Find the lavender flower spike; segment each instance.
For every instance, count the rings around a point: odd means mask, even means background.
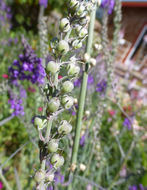
[[[115,0],[103,0],[101,6],[103,8],[107,8],[108,10],[108,14],[112,14],[112,12],[114,8],[115,4]]]
[[[39,3],[40,5],[45,7],[46,9],[48,2],[48,0],[39,0]]]
[[[18,60],[14,60],[12,64],[9,68],[9,77],[11,82],[15,81],[16,80],[26,80],[30,81],[34,84],[37,83],[42,84],[44,83],[44,79],[46,75],[45,71],[42,65],[42,60],[36,56],[36,55],[31,47],[27,42],[27,41],[23,39],[23,43],[24,47],[23,54],[20,54]]]
[[[123,127],[124,125],[127,129],[128,127],[128,130],[131,130],[131,123],[129,119],[127,118],[126,117],[123,123]]]

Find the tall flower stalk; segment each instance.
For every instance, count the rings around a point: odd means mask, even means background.
[[[114,63],[116,59],[116,57],[119,41],[119,35],[121,24],[120,25],[121,19],[121,2],[120,0],[116,0],[115,2],[114,11],[114,21],[113,19],[114,26],[114,30],[112,42],[112,46],[110,50],[109,44],[108,33],[108,7],[106,6],[104,10],[104,13],[102,23],[102,42],[104,57],[104,61],[106,62],[107,66],[107,87],[108,85],[107,92],[109,89],[109,87],[113,86],[114,76],[114,70],[115,64]]]
[[[82,82],[80,94],[79,101],[79,107],[77,117],[75,133],[74,143],[72,152],[71,167],[71,171],[70,176],[71,178],[76,167],[78,151],[80,138],[80,134],[81,130],[82,122],[84,108],[86,95],[87,84],[88,78],[89,64],[90,66],[89,60],[91,53],[93,39],[94,27],[95,22],[96,12],[97,3],[95,3],[95,4],[92,11],[90,16],[90,20],[88,36],[85,56],[85,64],[84,69]],[[68,188],[68,190],[70,190],[72,189],[72,185],[70,184]],[[87,58],[88,56],[88,60]]]
[[[62,154],[63,150],[61,150],[60,145],[60,140],[71,132],[72,127],[68,121],[64,120],[59,121],[58,116],[60,114],[64,111],[70,109],[74,103],[74,99],[71,95],[72,91],[74,87],[73,82],[78,76],[80,69],[78,63],[80,63],[79,58],[77,58],[75,54],[75,50],[81,48],[85,40],[88,35],[87,25],[88,21],[87,16],[88,12],[94,7],[92,1],[89,5],[86,1],[70,0],[68,2],[69,9],[68,10],[68,15],[66,18],[62,18],[59,25],[60,31],[58,37],[53,38],[50,43],[50,54],[52,57],[48,62],[44,64],[46,72],[46,79],[44,84],[41,89],[44,96],[44,100],[45,104],[44,109],[45,110],[43,115],[37,116],[34,119],[34,125],[37,127],[39,136],[40,160],[40,166],[37,170],[34,176],[36,183],[36,189],[40,190],[44,190],[48,187],[52,187],[54,184],[55,173],[64,163],[64,158]],[[84,97],[86,93],[85,89],[88,81],[84,79],[84,87],[82,91],[83,97]],[[86,63],[85,70],[84,78],[88,77],[87,71],[88,63]],[[47,169],[46,162],[48,159],[51,167]],[[87,47],[87,53],[91,54],[90,53],[91,45]],[[64,76],[60,77],[62,70],[64,70]],[[91,43],[92,38],[92,34],[88,43]]]

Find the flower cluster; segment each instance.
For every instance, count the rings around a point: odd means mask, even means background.
[[[114,8],[115,4],[115,0],[102,0],[101,7],[104,8],[108,9],[108,14],[112,14],[112,12]]]
[[[88,76],[87,86],[89,89],[91,85],[94,84],[94,78],[90,73]],[[81,85],[82,79],[80,78],[74,81],[74,86],[76,87],[80,87]]]
[[[36,83],[43,84],[44,82],[45,74],[46,76],[45,71],[42,65],[42,60],[36,56],[36,55],[33,50],[27,42],[27,41],[23,39],[23,43],[24,47],[23,54],[20,54],[18,60],[14,60],[12,64],[9,68],[9,77],[10,81],[21,80],[26,80],[30,81],[34,84]]]
[[[69,134],[72,130],[72,126],[68,121],[64,120],[58,121],[58,127],[54,126],[54,120],[59,114],[65,110],[69,110],[75,102],[72,96],[72,92],[74,88],[74,82],[77,78],[80,71],[79,63],[81,62],[74,54],[75,50],[81,48],[88,34],[87,26],[88,22],[87,14],[91,9],[94,4],[90,3],[90,7],[86,1],[72,0],[68,0],[69,9],[69,13],[68,17],[62,18],[60,21],[59,29],[60,28],[59,38],[53,38],[50,43],[51,54],[52,58],[47,61],[46,68],[46,83],[44,87],[44,94],[46,97],[46,116],[36,116],[34,120],[34,124],[37,128],[39,132],[40,142],[40,148],[41,168],[35,172],[35,178],[37,186],[37,190],[43,187],[48,187],[52,188],[51,184],[55,181],[56,172],[64,163],[64,158],[59,148],[60,143],[60,139]],[[48,170],[43,166],[46,161],[46,158],[49,158],[49,162],[51,163],[53,168]],[[61,77],[62,70],[64,70],[64,76]],[[91,84],[93,82],[93,78],[89,78]],[[95,65],[95,60],[91,59]],[[45,134],[45,137],[42,135]],[[52,124],[54,127],[52,128]]]
[[[9,98],[8,102],[11,106],[11,108],[13,111],[12,115],[15,116],[19,116],[19,115],[23,116],[24,114],[23,99],[26,98],[26,93],[25,89],[21,86],[17,86],[19,85],[16,86],[19,88],[19,95],[15,94],[12,90],[10,92],[9,90],[10,100]]]
[[[132,126],[130,120],[127,118],[125,118],[123,123],[123,127],[124,126],[129,130],[131,130]]]
[[[147,188],[147,187],[143,187],[142,183],[141,185],[140,183],[139,186],[134,185],[129,187],[129,190],[146,190]]]
[[[45,7],[46,8],[48,4],[48,0],[39,0],[39,3],[40,5]]]
[[[105,93],[107,87],[107,83],[106,80],[102,80],[97,84],[96,91],[102,94],[106,94]]]
[[[12,16],[10,7],[6,5],[5,1],[3,0],[1,0],[0,3],[0,24],[1,26],[5,26],[8,20],[8,23],[10,21]]]

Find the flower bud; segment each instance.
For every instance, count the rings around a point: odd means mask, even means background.
[[[90,59],[90,55],[87,53],[85,53],[84,56],[84,60],[86,63],[89,62]]]
[[[91,11],[93,7],[93,4],[91,2],[87,2],[87,7],[86,5],[87,11]]]
[[[58,45],[57,48],[58,52],[64,55],[67,53],[68,53],[69,49],[69,45],[65,40],[61,40]]]
[[[96,44],[98,43],[94,44],[94,48],[99,51],[102,50],[102,45],[100,44]]]
[[[45,171],[41,169],[40,170],[36,172],[34,178],[37,183],[40,183],[43,179],[44,181],[45,175]]]
[[[87,111],[86,109],[85,114],[87,117],[90,115],[90,111],[88,110]]]
[[[85,6],[84,5],[80,5],[80,6],[77,11],[77,13],[76,11],[77,16],[82,16],[85,10]]]
[[[73,83],[70,81],[65,81],[62,85],[62,90],[64,93],[68,93],[72,91],[74,87]]]
[[[85,171],[86,170],[86,166],[84,164],[80,164],[80,169],[81,171]]]
[[[75,49],[78,49],[82,47],[82,42],[78,40],[74,40],[72,43],[72,47]]]
[[[72,97],[65,95],[64,95],[61,100],[61,102],[63,106],[65,109],[69,109],[73,106],[74,102],[74,99]]]
[[[71,9],[76,10],[79,6],[79,2],[76,0],[70,0],[69,4],[70,8],[73,8]]]
[[[74,99],[74,104],[77,104],[78,102],[77,98]]]
[[[80,19],[80,24],[82,25],[86,25],[89,21],[88,17],[89,19],[89,17],[86,16],[85,18],[84,12],[82,16],[84,17]]]
[[[71,76],[77,76],[78,75],[80,71],[80,67],[72,63],[70,64],[69,64],[67,68],[68,70],[68,75]]]
[[[75,32],[76,30],[77,35],[79,35],[80,30],[81,32],[82,26],[80,25],[76,25]]]
[[[51,113],[55,112],[59,109],[60,103],[59,99],[55,97],[53,98],[49,101],[49,102],[47,106],[47,110],[48,114],[50,111]]]
[[[58,129],[58,133],[61,134],[62,134],[66,135],[70,133],[72,129],[72,126],[65,120],[63,120],[63,122],[62,120]]]
[[[45,178],[47,182],[52,182],[53,181],[55,176],[54,173],[50,173],[46,174],[46,177]]]
[[[35,117],[34,122],[35,126],[42,126],[42,122],[43,123],[41,118],[37,117]]]
[[[51,72],[53,74],[57,73],[58,69],[59,71],[59,66],[56,62],[52,61],[48,62],[48,63],[46,67],[47,72]]]
[[[51,139],[48,144],[48,148],[49,152],[52,152],[50,153],[55,152],[58,150],[58,141],[55,139]]]
[[[55,153],[55,155],[54,153],[51,159],[51,164],[53,164],[55,168],[57,168],[61,167],[64,163],[64,158],[58,154]]]
[[[48,120],[44,119],[44,120],[38,117],[35,117],[34,121],[34,125],[39,128],[37,129],[40,130],[44,128],[45,126],[45,122]]]
[[[86,28],[82,28],[80,32],[79,31],[79,36],[80,38],[84,38],[88,33],[87,29]]]
[[[96,59],[92,58],[91,57],[90,62],[91,66],[96,66]]]
[[[61,31],[66,32],[68,32],[70,28],[70,23],[68,19],[67,18],[63,18],[60,23],[60,27]]]

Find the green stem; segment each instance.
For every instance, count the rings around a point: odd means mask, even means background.
[[[88,63],[86,63],[85,68],[83,75],[82,83],[81,88],[79,102],[79,106],[77,118],[76,125],[75,137],[74,142],[72,153],[72,157],[71,161],[72,165],[75,164],[76,166],[78,151],[80,138],[80,134],[81,130],[82,122],[84,107],[86,95],[87,86],[88,76]],[[91,52],[93,39],[94,28],[96,13],[96,5],[91,13],[89,28],[89,35],[87,41],[86,54],[87,52],[90,56]],[[68,187],[68,190],[70,190],[72,189],[72,185],[71,183]],[[73,176],[73,174],[71,171],[70,176]]]
[[[47,128],[45,138],[45,143],[47,143],[49,141],[50,133],[52,125],[52,120],[53,122],[52,118],[48,121]],[[41,163],[41,169],[45,170],[45,165],[46,159],[43,159]]]
[[[53,118],[50,118],[50,120],[48,120],[47,128],[45,138],[45,142],[46,144],[49,140],[51,128],[52,126]],[[41,169],[44,170],[45,170],[46,159],[43,159],[41,163]],[[42,181],[41,189],[42,188],[41,190],[45,190],[45,188],[44,181]]]
[[[115,185],[115,183],[119,177],[120,173],[120,172],[126,164],[130,155],[132,151],[135,146],[136,142],[134,140],[131,144],[127,154],[119,170],[114,179],[112,183],[108,189],[109,190],[111,190]]]
[[[49,140],[51,128],[52,126],[53,118],[50,118],[48,122],[47,129],[45,137],[45,142],[48,142]]]
[[[8,116],[10,117],[3,119],[5,120],[0,121],[0,126],[4,125],[6,123],[15,117],[11,115],[12,116]]]
[[[7,190],[12,190],[12,189],[9,185],[6,179],[3,175],[1,169],[0,171],[0,177],[5,186]]]

